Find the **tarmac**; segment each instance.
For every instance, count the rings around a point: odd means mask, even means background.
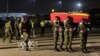
[[[90,51],[89,53],[84,53],[81,51],[80,42],[80,38],[74,38],[73,41],[72,48],[76,51],[70,52],[62,51],[58,52],[54,50],[54,41],[52,36],[50,35],[45,35],[45,37],[38,37],[38,36],[32,39],[29,40],[32,40],[40,42],[39,43],[39,48],[34,49],[34,48],[29,49],[32,51],[25,51],[25,50],[20,48],[20,50],[17,46],[19,45],[17,45],[18,41],[16,40],[12,40],[12,43],[8,43],[8,41],[7,39],[5,43],[2,42],[2,37],[0,40],[0,56],[100,56],[100,35],[99,34],[97,35],[89,35],[88,40],[87,47],[89,52]],[[64,48],[65,48],[64,44],[63,47]]]

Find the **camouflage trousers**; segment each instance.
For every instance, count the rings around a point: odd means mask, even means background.
[[[58,38],[60,41],[60,48],[62,48],[64,40],[64,38],[63,31],[53,31],[54,37],[54,47],[57,48],[58,42]]]
[[[82,49],[86,49],[87,40],[88,32],[88,31],[84,32],[79,32],[79,35],[81,39],[81,47]]]
[[[67,30],[67,32],[65,29],[64,33],[65,43],[65,47],[67,48],[71,48],[72,44],[72,40],[74,35],[73,36],[73,31],[71,31]]]
[[[5,31],[5,35],[3,39],[3,41],[4,43],[7,38],[9,39],[9,44],[11,41],[11,31],[10,30],[6,32]]]

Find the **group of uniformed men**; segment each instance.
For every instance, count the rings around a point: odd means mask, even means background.
[[[75,33],[77,27],[79,33],[78,34],[79,38],[80,36],[81,42],[81,46],[82,52],[87,53],[88,52],[86,47],[88,32],[89,28],[88,27],[88,22],[84,19],[81,20],[81,23],[80,21],[78,25],[76,28],[73,21],[73,17],[69,16],[66,18],[67,19],[63,21],[65,22],[61,22],[61,21],[60,17],[56,16],[54,23],[53,21],[53,25],[54,39],[54,46],[56,51],[65,50],[70,52],[75,50],[72,49],[72,41],[74,37],[76,32]],[[60,49],[58,49],[57,45],[58,47],[58,41],[61,41],[60,42],[60,47],[59,45]],[[65,44],[65,47],[66,49],[63,48],[63,44]],[[59,39],[60,40],[58,40],[58,39]]]
[[[56,18],[54,22],[53,21],[53,26],[54,40],[54,46],[56,51],[61,51],[57,48],[58,42],[59,37],[60,39],[60,49],[63,50],[65,49],[63,49],[63,45],[64,43],[62,42],[65,42],[65,45],[66,49],[64,50],[68,51],[73,51],[72,46],[72,42],[73,38],[75,35],[75,31],[76,27],[74,27],[74,25],[73,18],[69,16],[66,18],[67,19],[63,21],[65,22],[61,22],[61,21],[60,17],[56,16]],[[26,50],[28,50],[28,43],[29,35],[33,36],[31,37],[36,37],[34,30],[34,20],[31,19],[29,20],[23,18],[21,19],[17,19],[14,24],[15,24],[16,38],[18,40],[20,40],[21,35],[23,35],[25,43],[26,43]],[[77,28],[79,29],[79,34],[78,34],[81,39],[81,46],[82,50],[84,53],[87,52],[86,43],[87,43],[88,29],[87,25],[88,25],[86,20],[85,19],[81,19],[83,20],[79,23]],[[4,27],[5,31],[5,37],[3,39],[3,43],[8,36],[9,36],[9,42],[11,42],[12,35],[10,35],[14,32],[11,30],[13,30],[11,26],[11,21],[8,17]],[[44,28],[45,24],[43,20],[40,22],[40,23],[42,31],[41,32],[41,36],[44,36]]]

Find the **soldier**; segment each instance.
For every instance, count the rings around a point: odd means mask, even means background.
[[[53,30],[54,36],[54,47],[56,51],[60,51],[57,47],[58,43],[58,39],[60,36],[60,48],[63,49],[62,46],[63,43],[62,36],[63,33],[62,32],[63,30],[61,26],[60,25],[60,21],[61,23],[60,18],[61,17],[56,16],[56,18],[54,22],[53,21],[53,26],[54,32]]]
[[[65,50],[63,48],[64,36],[64,26],[63,22],[60,22],[59,32],[60,44],[60,49],[63,50]]]
[[[87,53],[88,52],[86,46],[87,41],[88,31],[87,23],[85,19],[81,19],[83,20],[79,23],[79,28],[80,32],[79,30],[79,35],[81,39],[81,44],[82,52]]]
[[[4,27],[5,33],[5,37],[3,39],[3,43],[8,36],[9,38],[9,43],[11,43],[11,39],[12,29],[11,25],[11,21],[7,16],[7,22],[6,22]]]
[[[19,23],[20,19],[18,18],[17,17],[14,25],[15,27],[15,32],[16,40],[19,40],[20,38],[20,34],[19,27]]]
[[[64,32],[65,42],[66,51],[68,49],[69,39],[69,20],[68,17],[65,21],[64,19],[64,30],[65,28]]]
[[[73,18],[69,16],[64,22],[64,26],[65,30],[64,31],[65,43],[66,51],[72,51],[72,45],[73,33]]]

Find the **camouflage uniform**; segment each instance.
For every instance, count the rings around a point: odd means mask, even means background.
[[[86,29],[88,29],[86,25],[85,20],[84,22],[80,22],[79,24],[79,28],[80,32],[79,30],[79,35],[81,39],[81,47],[83,52],[87,52],[86,46],[87,42],[88,30]]]
[[[18,20],[16,20],[15,23],[15,32],[16,40],[19,40],[20,38],[20,37],[19,34],[20,36],[19,31],[18,24]]]
[[[57,48],[57,43],[58,45],[57,41],[58,43],[59,33],[59,29],[60,23],[58,21],[54,21],[53,25],[54,31],[53,29],[54,37],[54,46],[56,50]]]
[[[11,42],[11,36],[12,32],[11,21],[10,20],[6,22],[4,27],[5,31],[5,37],[3,39],[3,43],[8,36],[9,38],[9,42]]]
[[[70,20],[65,20],[64,22],[64,26],[65,30],[64,31],[65,43],[66,50],[70,50],[71,52],[72,48],[72,44],[73,34],[73,29],[72,25],[73,27],[72,22],[68,21]]]
[[[67,50],[69,43],[69,25],[67,20],[65,20],[64,23],[64,28],[65,28],[64,32],[65,42],[65,46]]]
[[[65,50],[63,48],[64,36],[64,27],[63,22],[60,22],[59,32],[60,44],[60,49],[63,50]]]

